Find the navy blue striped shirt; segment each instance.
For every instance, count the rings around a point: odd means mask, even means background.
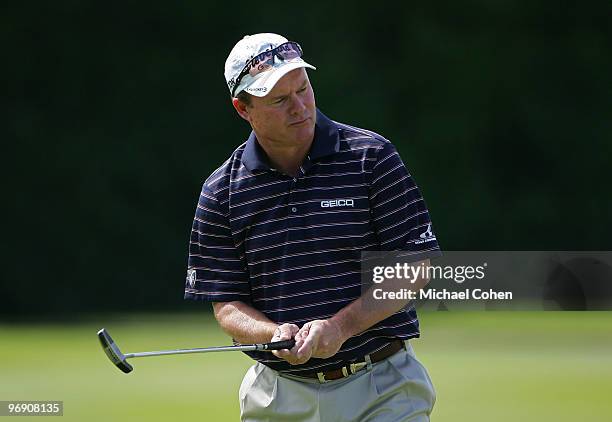
[[[360,253],[369,250],[403,250],[421,259],[440,255],[439,247],[431,230],[429,213],[419,190],[392,143],[376,133],[329,120],[318,110],[313,144],[296,178],[271,169],[265,153],[258,143],[254,133],[204,182],[194,218],[190,241],[185,298],[217,302],[244,301],[278,323],[293,323],[300,326],[309,321],[329,318],[361,295]],[[398,312],[345,342],[337,355],[327,359],[311,359],[303,365],[293,366],[267,352],[249,352],[250,356],[274,369],[296,374],[337,368],[341,364],[377,350],[395,339],[419,337],[419,325],[415,309],[410,307]],[[429,242],[422,242],[418,236],[429,230]]]

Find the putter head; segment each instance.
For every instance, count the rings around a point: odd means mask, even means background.
[[[108,333],[103,327],[97,333],[99,339],[103,349],[106,354],[113,364],[125,373],[131,372],[134,368],[129,364],[127,362],[126,357],[122,354],[120,350]]]

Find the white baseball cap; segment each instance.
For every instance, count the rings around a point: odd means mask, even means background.
[[[260,33],[252,35],[248,35],[236,43],[225,62],[225,78],[232,97],[243,91],[258,97],[263,97],[269,93],[282,76],[295,69],[304,67],[316,70],[316,68],[302,60],[302,51],[299,44],[289,41],[281,35],[270,33]]]

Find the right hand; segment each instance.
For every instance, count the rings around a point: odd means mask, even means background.
[[[271,351],[274,355],[288,362],[292,365],[296,365],[305,363],[310,359],[311,355],[308,351],[298,354],[299,349],[303,343],[303,339],[295,337],[299,330],[298,325],[285,323],[277,327],[271,340],[271,342],[287,340],[294,338],[296,342],[292,349],[284,349]]]

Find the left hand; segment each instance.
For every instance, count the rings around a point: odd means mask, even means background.
[[[304,324],[295,337],[297,343],[299,340],[302,344],[298,350],[298,354],[309,354],[313,357],[318,358],[328,358],[336,354],[344,342],[346,341],[339,325],[335,321],[329,320],[315,320]]]
[[[295,344],[292,349],[275,350],[271,352],[276,356],[287,361],[292,365],[302,364],[309,360],[311,356],[305,353],[297,353],[302,343],[302,342],[297,336],[299,329],[298,325],[286,323],[277,327],[270,341],[272,342],[292,339],[293,337],[295,340]]]

